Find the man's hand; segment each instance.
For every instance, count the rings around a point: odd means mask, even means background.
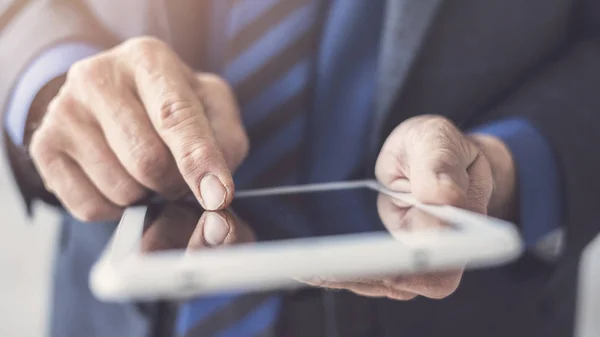
[[[404,192],[410,192],[419,200],[424,203],[452,205],[480,213],[505,218],[512,216],[511,208],[515,187],[515,176],[512,158],[509,151],[499,139],[484,135],[465,136],[448,120],[438,116],[425,115],[409,119],[397,127],[387,139],[379,155],[375,170],[377,179],[389,189]],[[309,283],[328,288],[347,289],[366,296],[383,296],[405,301],[419,295],[431,298],[444,298],[454,292],[458,286],[462,275],[462,269],[443,272],[409,276],[405,275],[354,280],[311,279]],[[435,224],[431,219],[423,219],[422,215],[414,214],[391,202],[389,198],[380,199],[378,205],[380,215],[387,228],[394,234],[394,228],[407,223],[417,227]]]
[[[498,139],[491,136],[477,134],[466,136],[448,120],[440,116],[424,115],[409,119],[401,124],[393,131],[384,144],[378,158],[375,169],[376,178],[386,187],[393,190],[411,192],[420,201],[426,203],[452,205],[480,213],[506,218],[511,216],[511,207],[514,197],[516,180],[513,159],[507,147]]]
[[[191,191],[207,210],[217,210],[226,207],[232,200],[234,189],[231,173],[245,157],[249,146],[233,93],[224,81],[214,75],[193,73],[165,43],[152,38],[137,38],[128,41],[113,49],[73,65],[67,75],[65,83],[49,105],[41,124],[33,134],[30,146],[31,156],[47,189],[55,194],[67,209],[78,218],[85,221],[113,219],[119,216],[123,208],[143,198],[151,191],[169,198],[177,198]]]

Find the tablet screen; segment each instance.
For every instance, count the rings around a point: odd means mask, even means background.
[[[190,250],[211,247],[223,248],[233,244],[351,234],[379,232],[396,237],[406,231],[423,230],[444,231],[457,229],[448,223],[368,187],[358,187],[329,190],[302,192],[279,193],[236,198],[229,209],[218,212],[204,212],[196,202],[184,201],[154,204],[149,207],[146,215],[141,246],[144,253],[166,250]],[[205,236],[208,217],[216,215],[225,220],[230,229],[225,244],[216,246],[209,243]]]
[[[168,298],[243,289],[265,290],[298,285],[297,279],[317,276],[352,277],[371,275],[411,273],[461,267],[491,266],[517,258],[523,245],[513,224],[451,207],[419,204],[409,195],[387,191],[373,181],[357,181],[237,192],[231,208],[216,212],[203,211],[196,201],[167,202],[135,207],[127,209],[110,243],[91,273],[90,284],[96,296],[106,299],[138,299]],[[225,224],[225,242],[212,243],[209,228],[220,228],[217,224]]]

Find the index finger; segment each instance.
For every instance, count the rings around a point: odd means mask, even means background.
[[[150,40],[138,44],[138,52],[141,56],[131,65],[138,93],[157,132],[169,149],[185,181],[206,210],[215,210],[225,208],[232,200],[234,188],[232,177],[201,103],[190,84],[189,77],[179,58],[160,42]]]

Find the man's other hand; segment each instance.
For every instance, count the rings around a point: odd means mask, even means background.
[[[245,158],[249,146],[232,90],[222,79],[210,74],[194,74],[166,44],[156,39],[144,37],[132,39],[112,49],[77,63],[71,67],[59,92],[50,103],[41,124],[33,134],[29,150],[39,173],[47,189],[55,194],[65,207],[77,218],[87,221],[107,220],[117,218],[125,207],[142,199],[152,191],[168,198],[178,198],[191,191],[207,210],[219,210],[227,206],[233,198],[234,186],[231,173]]]
[[[506,146],[497,138],[485,135],[476,135],[466,136],[444,117],[423,115],[405,121],[394,130],[386,141],[379,155],[375,170],[377,179],[386,187],[395,191],[410,192],[421,202],[434,204],[451,205],[477,212],[503,218],[511,218],[515,187],[515,175],[512,157]],[[419,295],[431,298],[445,298],[456,290],[462,276],[463,270],[446,271],[419,275],[401,275],[348,280],[334,280],[326,278],[311,279],[308,283],[326,288],[345,289],[367,296],[387,297],[399,300],[407,300]],[[407,223],[413,223],[416,227],[435,226],[436,222],[396,205],[387,198],[380,198],[378,205],[380,215],[389,230]]]

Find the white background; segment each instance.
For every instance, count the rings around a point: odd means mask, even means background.
[[[0,305],[0,336],[7,337],[41,337],[46,336],[48,316],[47,304],[49,300],[50,281],[50,274],[55,238],[57,234],[57,215],[47,208],[36,209],[37,216],[34,223],[29,223],[26,219],[23,205],[12,182],[12,177],[6,166],[0,163],[0,238]]]

